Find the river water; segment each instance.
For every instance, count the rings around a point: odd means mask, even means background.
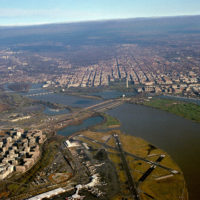
[[[199,192],[200,185],[199,181],[200,177],[199,173],[200,159],[200,124],[194,122],[189,120],[184,119],[178,116],[159,110],[139,105],[129,104],[125,104],[107,112],[109,114],[119,119],[122,124],[121,128],[123,132],[142,138],[146,140],[169,153],[183,171],[188,187],[191,200],[199,200],[200,190]]]
[[[65,114],[69,113],[69,109],[54,109],[50,108],[47,106],[45,106],[45,108],[43,112],[44,114],[49,115],[56,115]]]
[[[72,135],[72,134],[81,130],[83,130],[95,125],[101,123],[103,120],[103,118],[99,116],[94,116],[96,117],[91,117],[83,121],[81,124],[68,126],[58,131],[57,133],[61,135],[67,136]]]
[[[51,93],[52,94],[43,95],[39,95],[33,96],[30,98],[38,100],[47,101],[52,103],[56,103],[70,106],[75,107],[85,107],[90,106],[98,103],[102,101],[100,100],[92,99],[77,97],[79,96],[72,96],[63,94]],[[42,84],[32,84],[31,90],[27,93],[22,95],[26,95],[39,94],[44,92],[48,92],[49,91],[45,91],[42,87],[41,88]]]
[[[40,100],[48,102],[61,104],[70,106],[75,107],[87,107],[101,102],[103,100],[98,100],[94,99],[84,98],[76,96],[73,96],[59,93],[52,93],[43,95],[39,95],[43,93],[48,93],[48,90],[46,90],[43,88],[42,87],[43,84],[39,83],[37,84],[32,84],[30,90],[26,93],[18,93],[21,94],[21,95],[29,97],[33,99]],[[6,84],[5,83],[4,88],[7,92],[15,93],[8,88],[8,84]],[[31,95],[33,96],[30,96]]]
[[[95,93],[90,94],[94,96],[99,96],[103,98],[104,99],[119,98],[123,96],[124,95],[127,97],[134,96],[137,94],[134,92],[124,92],[112,90],[113,91],[109,90],[106,90],[101,92]]]

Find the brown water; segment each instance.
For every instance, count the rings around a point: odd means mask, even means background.
[[[129,104],[125,104],[108,112],[107,113],[117,118],[121,121],[122,125],[121,130],[129,134],[143,138],[149,142],[162,149],[169,153],[183,171],[186,181],[189,192],[190,200],[200,200],[200,123],[193,122],[163,111],[139,105]]]

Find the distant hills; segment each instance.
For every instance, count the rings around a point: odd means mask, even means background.
[[[173,17],[151,18],[146,18],[124,19],[118,20],[98,21],[75,23],[55,24],[28,26],[14,27],[0,27],[0,45],[6,47],[13,47],[20,46],[24,48],[29,46],[39,47],[43,46],[43,50],[48,49],[51,45],[56,46],[58,50],[63,51],[63,46],[69,45],[73,46],[88,45],[105,45],[129,43],[136,43],[142,45],[150,45],[153,43],[160,42],[159,38],[162,38],[162,42],[170,36],[175,35],[183,35],[200,34],[200,16],[183,16],[181,17]],[[29,50],[34,50],[34,48],[30,48]]]

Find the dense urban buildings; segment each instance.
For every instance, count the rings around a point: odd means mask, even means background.
[[[0,77],[2,83],[15,81],[22,82],[20,81],[30,82],[42,82],[47,83],[42,87],[49,87],[49,86],[65,88],[75,88],[79,87],[83,88],[98,87],[108,87],[113,83],[119,81],[125,81],[126,87],[133,86],[138,93],[144,93],[142,92],[150,93],[179,94],[187,96],[198,96],[200,91],[200,74],[199,69],[200,61],[198,57],[185,55],[183,52],[176,51],[173,56],[168,58],[163,54],[167,54],[170,49],[163,53],[161,49],[142,48],[136,45],[129,44],[118,47],[118,55],[106,60],[101,60],[97,63],[93,65],[80,66],[75,66],[67,60],[48,57],[43,57],[36,54],[33,56],[37,65],[33,67],[29,59],[19,53],[11,51],[1,51],[0,53],[1,63],[4,63],[1,68],[1,73],[5,75]],[[54,64],[53,70],[48,72],[40,73],[37,72],[39,66],[45,65],[49,62]]]
[[[199,96],[200,86],[200,73],[199,69],[200,63],[200,44],[199,40],[200,32],[199,26],[200,16],[190,16],[188,17],[178,17],[134,20],[136,19],[95,22],[90,22],[66,24],[57,24],[45,26],[38,26],[27,28],[21,27],[10,29],[5,27],[1,29],[0,38],[0,80],[1,84],[13,82],[44,83],[44,87],[57,87],[64,90],[68,88],[95,88],[99,87],[108,88],[114,84],[119,82],[125,86],[134,89],[137,93],[176,94],[191,97],[195,97]]]
[[[4,179],[14,172],[23,173],[25,172],[32,167],[39,158],[40,156],[40,149],[39,145],[43,143],[44,142],[46,137],[40,130],[36,130],[24,131],[23,129],[19,129],[15,128],[16,129],[12,129],[5,133],[3,137],[0,137],[0,180]]]

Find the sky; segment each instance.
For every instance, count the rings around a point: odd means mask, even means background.
[[[117,19],[126,18],[149,17],[169,16],[192,15],[200,15],[200,0],[0,0],[0,26],[11,25],[31,25],[36,24],[57,23],[74,22],[85,21],[98,20]]]

